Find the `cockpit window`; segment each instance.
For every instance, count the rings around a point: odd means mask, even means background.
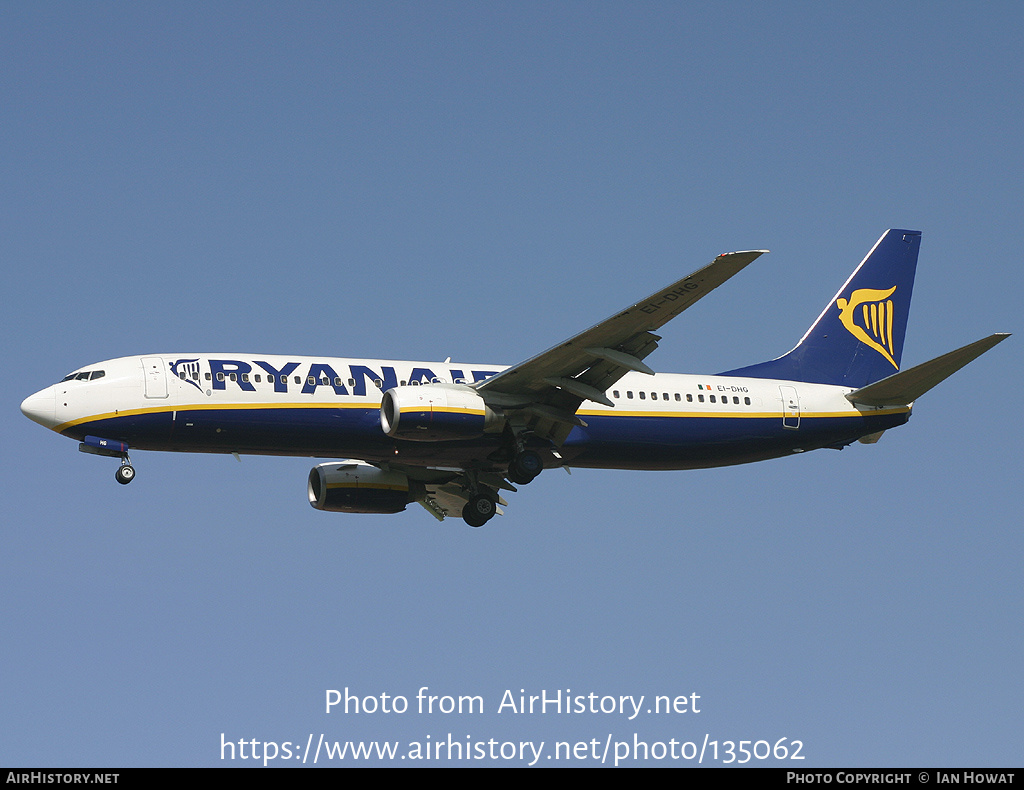
[[[105,371],[101,370],[94,371],[75,372],[67,375],[61,381],[62,383],[73,380],[89,381],[101,378],[105,375]]]

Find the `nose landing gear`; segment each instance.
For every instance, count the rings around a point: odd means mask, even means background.
[[[128,445],[120,441],[91,436],[86,436],[84,442],[80,443],[79,450],[85,453],[117,458],[121,460],[121,465],[115,473],[115,478],[119,484],[125,485],[131,482],[135,477],[135,471],[131,463],[128,453]]]
[[[119,484],[127,485],[135,478],[135,471],[126,453],[122,458],[122,464],[115,473],[115,478]]]

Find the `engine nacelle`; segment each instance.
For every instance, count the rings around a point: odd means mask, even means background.
[[[357,513],[396,513],[404,510],[407,504],[415,500],[422,492],[422,484],[410,480],[401,472],[381,470],[369,464],[352,461],[319,464],[310,471],[308,483],[308,496],[311,505],[318,510]]]
[[[436,383],[417,386],[410,385],[393,388],[384,393],[380,409],[381,427],[387,435],[397,438],[420,441],[454,440],[475,438],[487,433],[501,432],[506,421],[502,413],[488,406],[476,390],[466,385]]]

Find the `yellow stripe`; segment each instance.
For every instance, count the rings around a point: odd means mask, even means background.
[[[458,407],[450,407],[436,408],[426,404],[426,406],[402,408],[400,410],[400,414],[411,413],[418,413],[426,411],[442,412],[447,413],[461,413],[482,416],[486,413],[483,410]]]
[[[379,404],[355,403],[317,403],[259,404],[237,403],[233,404],[192,404],[174,407],[153,407],[98,414],[63,423],[52,430],[59,433],[81,424],[110,419],[148,414],[189,411],[307,409],[366,409],[379,408]],[[615,410],[581,410],[576,413],[580,416],[697,418],[709,418],[773,419],[782,417],[780,411],[765,412],[703,411],[696,412],[629,411]],[[857,411],[831,412],[801,412],[801,418],[832,418],[857,417],[865,415],[888,415],[911,411],[907,406],[864,412]],[[442,411],[483,415],[483,411],[449,408]]]
[[[782,416],[782,411],[748,413],[748,412],[715,411],[701,412],[681,412],[621,411],[617,410],[609,411],[583,410],[576,412],[581,416],[606,416],[696,418],[740,418],[745,419],[762,418],[774,419]],[[838,412],[815,412],[801,411],[799,415],[803,418],[830,418],[859,417],[866,414],[873,415],[887,415],[911,411],[908,406],[885,409],[880,409],[863,412],[857,410]]]

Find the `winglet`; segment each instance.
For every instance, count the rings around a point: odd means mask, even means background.
[[[845,397],[853,403],[870,406],[907,405],[960,369],[1008,337],[1010,333],[996,333],[973,343],[849,393]]]

